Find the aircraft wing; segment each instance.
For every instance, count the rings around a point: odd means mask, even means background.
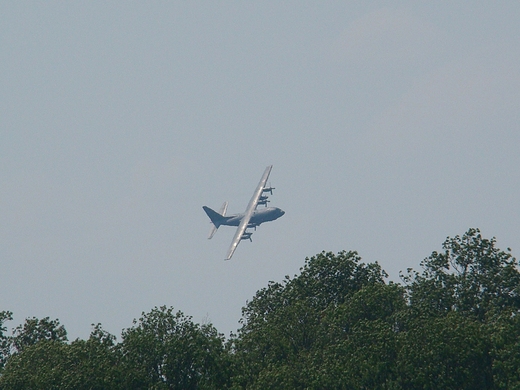
[[[243,235],[247,228],[252,215],[258,203],[260,197],[262,193],[271,171],[272,165],[267,166],[260,181],[247,207],[243,217],[238,227],[234,236],[226,258],[228,261],[232,256],[241,240]]]

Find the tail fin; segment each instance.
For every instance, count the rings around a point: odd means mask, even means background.
[[[212,226],[210,232],[207,239],[211,239],[216,232],[219,227],[225,219],[225,215],[227,210],[228,202],[224,202],[219,211],[219,213],[216,212],[210,208],[205,206],[202,207],[210,219],[212,224]]]

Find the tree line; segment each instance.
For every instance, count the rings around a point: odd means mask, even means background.
[[[227,338],[210,324],[197,324],[187,315],[168,307],[156,307],[136,320],[130,328],[123,330],[120,343],[99,324],[94,326],[89,339],[68,341],[66,329],[57,320],[30,318],[7,334],[5,323],[12,319],[12,312],[0,311],[0,389],[520,389],[520,274],[517,261],[509,249],[502,251],[496,247],[496,240],[483,238],[478,229],[471,229],[461,236],[448,237],[439,252],[435,251],[421,262],[421,272],[409,269],[401,274],[402,283],[385,282],[387,275],[378,263],[363,263],[357,252],[321,253],[306,260],[298,275],[274,282],[259,290],[243,309],[238,331]]]

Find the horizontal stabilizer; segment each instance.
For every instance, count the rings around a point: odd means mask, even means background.
[[[214,235],[218,229],[218,227],[216,227],[216,226],[212,224],[208,237],[208,239],[211,239]]]
[[[228,204],[227,200],[226,202],[224,202],[219,211],[219,212],[224,218],[226,215]]]
[[[228,202],[224,202],[219,211],[219,213],[216,212],[210,208],[205,206],[203,206],[203,208],[206,213],[211,220],[212,225],[207,239],[211,239],[214,235],[220,226],[224,219],[227,210]]]

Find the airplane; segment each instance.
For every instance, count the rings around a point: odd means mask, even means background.
[[[210,219],[212,224],[208,239],[211,239],[221,225],[238,226],[229,249],[225,260],[231,259],[240,241],[247,239],[252,241],[251,236],[254,233],[245,230],[249,228],[255,228],[265,222],[276,220],[286,213],[278,207],[267,207],[268,198],[264,193],[268,192],[272,195],[273,187],[266,187],[266,183],[272,168],[272,164],[266,168],[258,185],[244,213],[226,216],[228,202],[224,202],[218,213],[207,206],[202,207]],[[256,209],[259,204],[265,205],[266,207],[258,210]]]

